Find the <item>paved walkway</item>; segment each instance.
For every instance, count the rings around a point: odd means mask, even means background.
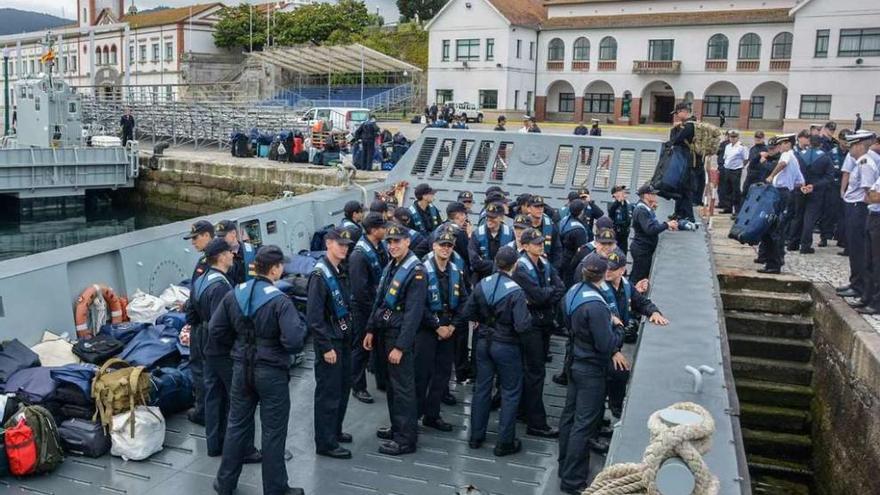
[[[827,283],[834,287],[848,284],[849,271],[848,258],[837,254],[841,250],[833,240],[826,248],[815,247],[818,241],[818,234],[814,241],[815,254],[806,255],[795,252],[786,252],[785,263],[782,275],[765,275],[779,279],[806,279],[814,282]],[[708,221],[717,271],[731,272],[740,271],[748,272],[750,276],[763,276],[755,271],[762,266],[752,262],[757,256],[757,246],[744,245],[727,237],[732,221],[730,215],[717,214]],[[865,320],[880,333],[880,316],[865,315]]]

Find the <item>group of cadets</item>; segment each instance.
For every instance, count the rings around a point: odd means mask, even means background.
[[[624,342],[635,342],[638,319],[643,316],[658,325],[668,323],[644,294],[658,233],[675,226],[675,221],[661,223],[655,218],[656,192],[649,185],[638,189],[639,202],[631,206],[625,186],[615,188],[608,218],[584,188],[571,193],[565,206],[552,209],[540,195],[522,195],[512,202],[498,185],[488,189],[480,213],[474,211],[474,194],[466,190],[445,207],[445,219],[434,202],[435,192],[428,184],[419,184],[410,207],[399,207],[393,198],[374,199],[367,213],[357,200],[345,204],[343,222],[324,233],[325,252],[309,278],[307,311],[303,317],[276,286],[288,260],[277,246],[254,247],[240,240],[236,223],[196,221],[187,237],[203,255],[195,270],[187,315],[197,401],[189,419],[205,425],[209,455],[223,457],[213,488],[221,495],[234,491],[243,463],[262,462],[264,493],[304,493],[287,485],[285,450],[290,404],[287,382],[291,355],[302,351],[306,335],[311,333],[315,352],[314,439],[316,454],[345,460],[353,455],[345,446],[354,439],[342,429],[350,396],[366,404],[375,402],[367,387],[367,370],[375,375],[376,389],[386,392],[389,426],[377,429],[380,452],[392,456],[416,451],[419,424],[447,433],[454,429],[441,415],[441,404],[456,404],[449,381],[474,382],[469,447],[479,449],[485,441],[490,410],[500,408],[495,456],[511,455],[522,449],[515,430],[516,420],[525,422],[527,435],[558,439],[560,488],[570,494],[586,487],[590,450],[607,451],[607,440],[599,435],[607,401],[612,414],[620,417],[630,364],[621,351]],[[566,404],[558,426],[550,425],[543,400],[546,363],[551,360],[550,339],[554,333],[568,337],[564,371],[552,381],[567,387]],[[260,405],[262,450],[254,448],[254,414]],[[629,233],[633,258],[636,284],[625,277]]]

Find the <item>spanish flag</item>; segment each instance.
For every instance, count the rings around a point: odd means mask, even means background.
[[[41,56],[41,62],[45,64],[46,63],[50,61],[54,61],[55,57],[55,51],[51,49]]]

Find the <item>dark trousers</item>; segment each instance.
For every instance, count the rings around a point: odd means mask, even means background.
[[[317,451],[322,452],[330,451],[339,447],[338,438],[342,431],[342,425],[346,413],[351,387],[351,342],[347,339],[340,341],[333,341],[333,348],[336,352],[336,362],[332,364],[327,363],[317,349],[315,353],[315,377],[316,383],[314,401],[315,444]]]
[[[363,348],[363,342],[365,335],[365,329],[366,317],[363,324],[357,326],[360,328],[353,328],[353,335],[351,345],[351,388],[356,391],[366,391],[367,387],[366,375],[366,371],[370,361],[370,352]]]
[[[735,170],[725,169],[723,176],[723,183],[720,185],[719,190],[723,187],[726,192],[726,202],[722,209],[732,209],[734,213],[738,212],[741,206],[742,198],[741,182],[742,178],[742,169]]]
[[[413,348],[403,350],[403,356],[400,362],[396,365],[387,362],[388,356],[396,344],[395,340],[387,335],[382,338],[382,346],[379,357],[386,359],[388,376],[387,391],[387,403],[393,436],[393,440],[403,447],[417,444],[417,400],[415,388],[415,355]]]
[[[205,430],[208,456],[218,456],[222,454],[227,427],[227,423],[230,407],[230,395],[232,387],[233,367],[233,360],[227,356],[205,356],[204,363]],[[253,428],[246,436],[250,441],[246,456],[257,450],[253,445],[254,433]]]
[[[615,228],[615,234],[617,246],[627,255],[629,246],[628,246],[630,230],[627,228],[625,229]]]
[[[649,277],[651,269],[654,252],[654,250],[645,250],[644,248],[636,247],[631,248],[631,254],[633,261],[632,269],[630,273],[629,280],[636,282]]]
[[[420,329],[417,333],[415,341],[415,388],[417,400],[417,416],[436,420],[440,415],[441,399],[447,391],[452,368],[454,349],[454,341],[453,337],[440,341],[436,332]]]
[[[588,366],[573,366],[569,373],[569,381],[565,405],[560,418],[559,453],[559,473],[561,480],[561,488],[565,490],[580,489],[585,487],[589,472],[589,448],[586,441],[595,436],[604,412],[604,404],[606,389],[606,378],[607,367]]]
[[[198,419],[203,420],[205,412],[205,401],[204,352],[208,338],[207,323],[192,326],[190,333],[190,369],[192,373],[195,402],[194,409],[195,415]]]
[[[452,337],[453,344],[454,364],[456,379],[460,381],[473,376],[472,360],[470,348],[470,336],[469,325],[466,323],[456,327]]]
[[[126,146],[129,141],[133,140],[133,131],[130,130],[128,131],[123,130],[122,135],[122,146]]]
[[[730,207],[729,191],[727,187],[727,177],[728,170],[724,168],[722,163],[718,163],[719,181],[717,190],[718,200],[716,205],[718,209],[729,209]]]
[[[838,226],[842,221],[842,213],[843,201],[840,195],[840,184],[832,182],[832,184],[824,189],[823,192],[821,215],[819,222],[820,234],[821,239],[826,241],[834,238],[838,232]],[[842,241],[842,235],[837,239]]]
[[[695,221],[692,197],[693,193],[690,188],[686,186],[681,192],[681,196],[674,201],[674,214],[677,219],[685,219],[692,222]]]
[[[481,441],[485,439],[490,414],[493,385],[496,374],[498,378],[501,398],[501,406],[499,414],[498,444],[512,444],[516,435],[516,418],[523,387],[523,364],[521,350],[517,344],[493,342],[489,338],[478,337],[476,341],[476,384],[471,407],[471,440]]]
[[[702,161],[700,156],[697,156],[697,167],[691,171],[691,178],[692,204],[696,206],[702,205],[702,202],[705,188],[706,178],[706,173],[702,166]]]
[[[262,461],[262,493],[266,495],[276,495],[284,493],[288,486],[288,477],[284,457],[290,409],[290,395],[288,385],[289,378],[287,369],[264,366],[256,366],[253,372],[253,383],[248,383],[246,367],[241,363],[235,363],[233,370],[232,386],[230,397],[231,404],[222,461],[217,474],[217,479],[222,495],[228,494],[235,490],[242,469],[243,459],[249,452],[253,436],[256,407],[260,406]]]
[[[367,139],[361,141],[362,150],[361,161],[359,168],[367,171],[372,170],[373,156],[375,152],[375,141],[372,139]]]
[[[546,369],[543,332],[538,328],[534,328],[520,335],[524,374],[522,399],[520,403],[520,409],[525,416],[528,427],[532,428],[543,429],[548,426],[545,407],[543,400],[543,393]]]
[[[869,281],[867,270],[868,264],[866,254],[867,243],[866,226],[868,212],[866,203],[845,203],[845,218],[847,238],[847,247],[850,271],[849,285],[862,296],[867,303]]]
[[[786,242],[786,233],[788,230],[794,210],[794,193],[784,188],[776,188],[780,194],[780,199],[776,210],[779,217],[777,224],[772,228],[767,231],[761,239],[758,251],[758,257],[763,260],[767,268],[780,269],[784,263],[784,259]]]
[[[823,213],[823,207],[825,203],[824,190],[814,190],[811,194],[802,194],[803,208],[803,215],[799,218],[802,222],[799,245],[802,250],[811,247],[813,238],[813,232]]]
[[[373,349],[370,353],[370,367],[376,381],[377,388],[381,390],[387,390],[388,382],[388,367],[387,354],[382,355],[382,336],[377,334]]]
[[[607,395],[609,408],[614,412],[619,413],[623,406],[627,385],[630,375],[630,370],[620,370],[615,368],[613,362],[609,366],[607,381]]]
[[[867,278],[870,282],[867,288],[867,297],[863,298],[872,306],[875,307],[880,306],[880,213],[869,212],[866,223],[867,237],[867,250],[866,250],[868,270]]]

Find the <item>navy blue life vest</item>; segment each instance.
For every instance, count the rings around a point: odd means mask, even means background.
[[[433,251],[425,255],[424,264],[428,280],[428,286],[427,290],[429,306],[433,312],[439,312],[443,310],[442,292],[439,285],[439,278],[436,272],[434,256]],[[454,310],[459,306],[461,281],[463,277],[462,269],[451,260],[447,265],[447,270],[449,270],[448,309]]]
[[[245,269],[244,280],[247,281],[256,277],[256,270],[255,266],[256,250],[252,244],[245,242],[241,242],[242,255]]]
[[[639,208],[646,210],[650,215],[652,219],[656,219],[656,214],[655,210],[642,201],[640,201],[635,205],[634,209],[641,209]]]
[[[544,279],[543,281],[538,278],[538,272],[536,267],[526,253],[523,253],[518,260],[517,263],[526,269],[528,276],[532,281],[540,286],[547,287],[551,285],[552,281],[553,268],[546,258],[541,258],[544,262]]]
[[[482,290],[488,304],[493,307],[509,295],[522,290],[517,283],[505,275],[501,274],[497,272],[485,278],[480,282]]]
[[[383,300],[385,305],[389,309],[396,310],[400,289],[409,278],[414,268],[419,262],[418,258],[411,251],[400,265],[391,281]],[[385,287],[393,262],[388,264],[383,273],[380,287]]]
[[[225,274],[215,269],[211,269],[196,279],[193,289],[195,293],[195,300],[199,301],[208,288],[215,283],[224,283],[229,286],[230,284]]]
[[[548,215],[544,214],[542,219],[541,230],[542,234],[544,238],[544,243],[545,253],[548,255],[552,252],[552,245],[553,223],[551,219]]]
[[[362,231],[362,227],[358,224],[347,218],[346,218],[342,220],[341,225],[343,228],[350,229],[352,228],[357,230],[357,232],[361,232]]]
[[[569,206],[563,206],[557,210],[560,218],[564,218],[569,215]]]
[[[316,263],[314,273],[322,277],[329,291],[333,307],[334,316],[339,320],[346,318],[349,314],[348,304],[342,291],[333,269],[329,265],[324,257]]]
[[[587,228],[578,219],[570,217],[572,216],[567,214],[560,220],[558,228],[560,232],[560,235],[564,235],[573,230],[578,229],[582,229],[587,233]]]
[[[490,233],[485,224],[479,226],[476,232],[476,238],[480,251],[481,258],[490,258],[489,247],[489,237]],[[503,246],[515,240],[514,234],[508,225],[501,223],[498,234],[499,238],[499,246]]]
[[[416,229],[422,232],[428,232],[430,229],[424,222],[417,204],[414,202],[409,208],[411,215],[412,222]],[[439,211],[433,204],[429,204],[427,208],[427,212],[434,222],[435,226],[439,226],[441,223],[441,219]]]
[[[253,279],[241,284],[234,289],[236,300],[243,314],[246,318],[250,318],[263,306],[275,298],[283,295],[283,293],[273,285],[262,279]]]
[[[564,308],[567,316],[570,318],[581,305],[588,302],[597,301],[607,305],[608,304],[602,294],[593,287],[583,282],[581,282],[571,287],[566,294],[564,300]]]
[[[356,243],[355,249],[364,253],[376,278],[381,277],[383,269],[379,255],[376,249],[369,240],[363,237]],[[384,242],[380,243],[380,247],[384,250]]]
[[[621,280],[624,290],[624,297],[623,304],[617,304],[618,315],[625,326],[630,322],[630,306],[633,288],[627,278],[623,277]],[[610,284],[606,284],[611,288],[612,292],[616,292]],[[616,296],[615,301],[616,303]]]
[[[611,285],[603,281],[599,287],[598,286],[600,295],[603,297],[608,307],[612,314],[622,319],[623,319],[620,314],[620,309],[617,304],[616,295],[615,291]]]

